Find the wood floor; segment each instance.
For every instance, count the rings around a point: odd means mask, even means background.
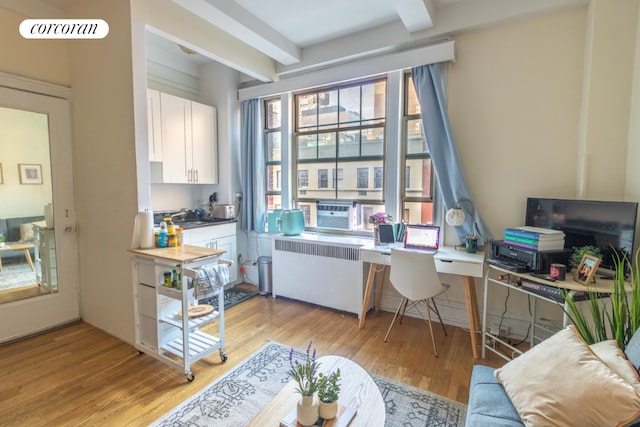
[[[52,332],[0,347],[0,426],[144,426],[150,423],[239,363],[271,340],[303,350],[311,339],[319,355],[333,354],[348,357],[370,372],[412,385],[464,403],[468,401],[468,385],[472,366],[476,363],[497,367],[504,363],[495,356],[482,360],[473,359],[468,331],[451,326],[447,327],[448,336],[444,336],[441,328],[434,326],[440,357],[434,358],[427,328],[421,320],[410,318],[395,326],[387,343],[382,341],[393,315],[387,312],[369,312],[364,329],[358,329],[356,317],[292,301],[257,296],[225,311],[225,334],[227,362],[222,364],[218,352],[191,366],[196,377],[190,384],[181,371],[136,351],[134,347],[82,322]],[[216,323],[202,329],[218,336]]]

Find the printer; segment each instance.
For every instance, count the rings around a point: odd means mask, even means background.
[[[553,250],[541,251],[517,246],[506,243],[502,240],[491,242],[491,249],[490,258],[486,261],[490,263],[494,260],[496,265],[509,269],[509,264],[519,271],[525,270],[529,272],[540,273],[548,273],[552,263],[558,263],[567,265],[572,251],[566,248],[559,250]]]

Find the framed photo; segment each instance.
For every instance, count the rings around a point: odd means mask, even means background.
[[[20,181],[20,184],[43,184],[42,175],[42,169],[40,164],[18,164]]]
[[[582,259],[580,264],[577,269],[574,276],[574,280],[584,285],[587,285],[593,281],[598,267],[601,261],[600,258],[585,254]]]

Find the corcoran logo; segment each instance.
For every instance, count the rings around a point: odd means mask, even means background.
[[[109,26],[107,22],[101,19],[27,19],[22,21],[19,27],[19,31],[23,38],[30,39],[101,39],[107,36],[109,32]]]

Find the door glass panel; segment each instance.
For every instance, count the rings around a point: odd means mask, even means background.
[[[45,220],[45,210],[52,212],[52,189],[49,135],[49,120],[46,114],[10,108],[0,107],[0,201],[0,260],[1,264],[0,279],[0,303],[8,302],[58,292],[56,268],[55,243],[52,217],[47,212],[48,224]]]

